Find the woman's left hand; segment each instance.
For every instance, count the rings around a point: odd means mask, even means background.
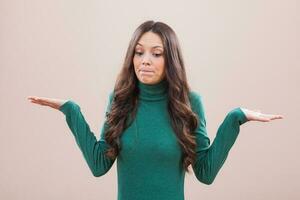
[[[279,119],[283,119],[283,116],[282,115],[266,114],[261,113],[259,110],[249,110],[245,108],[241,108],[241,109],[244,113],[249,121],[255,121],[268,122],[272,120]]]

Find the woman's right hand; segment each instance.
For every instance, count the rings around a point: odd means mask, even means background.
[[[53,108],[59,110],[59,109],[62,105],[68,101],[68,100],[57,99],[51,98],[40,97],[32,96],[28,96],[27,99],[31,101],[33,103],[34,103],[44,106],[48,106]]]

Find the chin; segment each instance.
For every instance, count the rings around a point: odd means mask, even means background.
[[[157,80],[150,79],[146,78],[142,78],[138,80],[141,80],[139,81],[145,84],[153,84],[157,83]]]

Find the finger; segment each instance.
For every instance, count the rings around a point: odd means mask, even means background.
[[[28,96],[27,99],[30,100],[36,100],[38,98],[35,96]]]
[[[274,119],[282,119],[284,117],[280,115],[276,115],[270,118],[273,120]]]
[[[40,104],[40,102],[32,99],[30,101],[31,103]]]
[[[33,101],[40,102],[42,104],[47,104],[52,103],[49,99],[41,97],[37,97],[33,99],[35,100]]]
[[[259,121],[265,122],[269,122],[270,120],[270,118],[268,117],[262,116],[262,115],[258,117]]]
[[[30,96],[28,98],[29,100],[44,101],[49,101],[47,102],[53,101],[53,99],[44,97]]]
[[[47,102],[48,101],[38,100],[31,100],[32,103],[34,103],[45,106],[52,106],[51,103]]]
[[[40,100],[42,100],[50,102],[55,102],[60,100],[61,99],[51,98],[43,97],[39,97]]]
[[[282,115],[278,115],[268,114],[262,114],[263,117],[273,119],[281,119],[284,117]]]

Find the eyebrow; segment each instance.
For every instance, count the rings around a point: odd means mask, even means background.
[[[163,47],[159,45],[158,46],[154,46],[151,48],[163,48]],[[142,46],[144,46],[142,44],[138,43],[136,44]]]

